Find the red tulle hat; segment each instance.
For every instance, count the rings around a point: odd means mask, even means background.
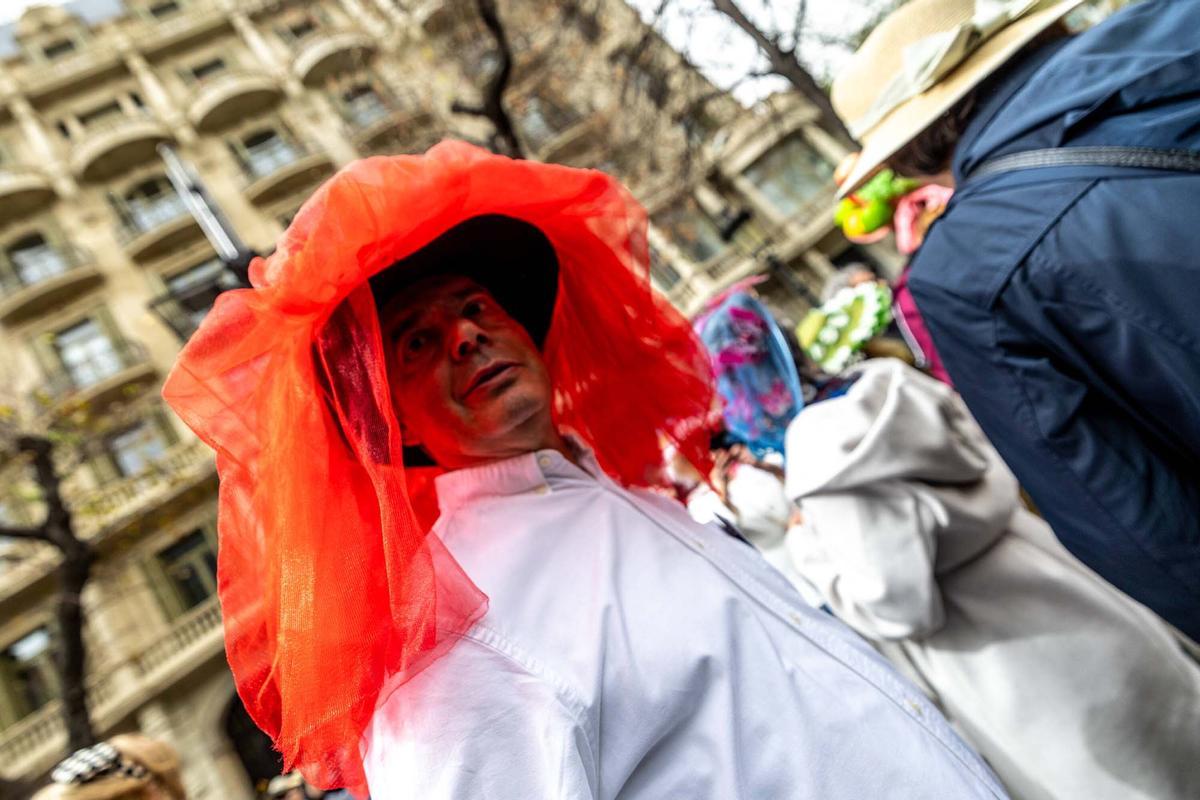
[[[461,142],[444,142],[421,156],[376,157],[350,164],[329,180],[305,203],[269,258],[253,262],[250,288],[223,293],[181,354],[164,387],[163,396],[190,428],[216,451],[220,478],[218,590],[223,610],[227,655],[240,696],[256,723],[272,737],[288,769],[297,767],[313,785],[367,793],[359,746],[384,680],[408,679],[441,655],[487,610],[487,600],[429,529],[437,513],[432,479],[438,468],[405,468],[399,428],[392,412],[371,277],[405,260],[456,225],[481,215],[505,215],[534,225],[553,246],[558,266],[553,312],[542,351],[554,386],[554,420],[592,445],[601,468],[625,485],[667,486],[660,449],[665,441],[707,472],[707,431],[714,390],[708,358],[686,319],[649,286],[645,212],[617,181],[599,172],[504,158]],[[503,270],[504,259],[481,252],[478,261]]]

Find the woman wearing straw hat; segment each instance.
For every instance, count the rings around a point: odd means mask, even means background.
[[[34,800],[185,800],[186,796],[181,781],[179,756],[171,746],[140,734],[121,734],[91,747],[80,749],[59,763],[51,773],[52,783],[34,796]]]
[[[1200,44],[1195,36],[1200,10],[1197,0],[1149,0],[1129,7],[1088,32],[1069,38],[1060,21],[1080,0],[911,0],[877,27],[833,86],[833,104],[863,145],[863,153],[841,190],[849,193],[885,163],[905,174],[930,177],[956,190],[948,209],[932,228],[912,267],[910,286],[950,374],[973,413],[1069,550],[1100,574],[1195,640],[1200,632],[1200,349],[1200,226],[1194,222],[1200,191]]]

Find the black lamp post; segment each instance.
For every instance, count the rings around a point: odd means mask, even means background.
[[[248,269],[251,261],[257,254],[242,242],[233,227],[191,167],[183,161],[170,144],[162,143],[156,148],[164,162],[168,179],[201,229],[222,263],[223,269],[213,280],[195,285],[183,290],[168,292],[150,301],[149,306],[176,334],[181,340],[186,341],[195,329],[198,314],[210,306],[219,293],[228,289],[249,287]]]

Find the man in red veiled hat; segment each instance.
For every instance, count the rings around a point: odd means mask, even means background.
[[[645,214],[620,185],[599,172],[508,160],[459,143],[444,143],[424,155],[358,161],[330,180],[302,209],[274,256],[252,268],[253,289],[223,294],[171,375],[163,392],[182,417],[217,450],[221,478],[220,584],[230,663],[245,705],[292,765],[318,786],[344,785],[377,798],[725,798],[1004,797],[990,772],[922,695],[841,624],[808,606],[751,548],[719,529],[694,523],[681,506],[645,489],[661,481],[661,441],[702,464],[713,391],[707,359],[687,321],[649,288]]]

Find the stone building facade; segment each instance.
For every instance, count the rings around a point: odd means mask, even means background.
[[[237,700],[224,658],[215,587],[215,472],[210,455],[162,406],[157,391],[182,342],[230,279],[201,228],[167,178],[157,146],[169,143],[192,168],[245,243],[266,253],[308,194],[339,167],[364,155],[419,151],[448,135],[485,142],[489,123],[451,111],[453,101],[475,102],[496,58],[466,0],[126,0],[109,18],[86,21],[67,7],[34,7],[10,29],[14,46],[0,68],[0,394],[43,421],[85,411],[104,419],[104,429],[76,448],[80,462],[65,487],[79,529],[101,556],[86,594],[90,708],[99,734],[138,729],[173,742],[183,754],[187,789],[196,800],[252,799],[279,766]],[[653,279],[681,309],[694,313],[715,291],[774,265],[764,290],[784,317],[798,318],[809,292],[848,254],[830,219],[832,169],[844,152],[800,102],[784,97],[748,111],[714,90],[617,0],[512,0],[503,4],[518,64],[507,102],[530,157],[610,170],[627,181],[652,212]],[[53,549],[0,540],[0,776],[38,779],[63,755],[65,736],[56,696]],[[0,522],[32,523],[38,512],[19,473],[0,465]],[[740,213],[749,219],[729,241],[728,221]]]

